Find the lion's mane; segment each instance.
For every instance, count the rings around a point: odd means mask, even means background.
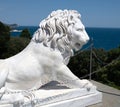
[[[64,58],[64,60],[69,60],[70,56],[74,55],[73,54],[73,49],[71,47],[71,41],[72,35],[71,37],[72,31],[69,30],[71,29],[68,29],[69,26],[75,23],[73,16],[80,17],[80,15],[77,11],[73,10],[56,10],[58,11],[54,11],[49,15],[48,16],[48,17],[41,22],[39,26],[41,27],[34,33],[32,40],[39,43],[43,43],[44,46],[49,47],[53,49],[58,49],[61,53]],[[64,61],[67,62],[69,61]]]

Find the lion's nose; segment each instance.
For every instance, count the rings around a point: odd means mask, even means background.
[[[84,38],[86,44],[90,39],[86,31],[84,33],[85,40]]]
[[[88,42],[90,39],[88,35],[87,36],[86,42]]]

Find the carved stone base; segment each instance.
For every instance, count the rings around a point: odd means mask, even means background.
[[[6,103],[8,104],[2,103],[0,103],[0,107],[86,107],[90,105],[92,105],[98,103],[102,101],[102,94],[94,89],[90,90],[92,91],[87,91],[87,90],[83,88],[84,89],[60,89],[44,90],[43,89],[36,91],[34,91],[27,95],[27,93],[24,98],[24,102],[22,104],[21,101],[17,101],[10,103],[12,104]]]

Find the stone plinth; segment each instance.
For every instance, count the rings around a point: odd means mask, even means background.
[[[31,92],[32,95],[36,97],[29,99],[28,100],[28,96],[24,98],[24,103],[14,102],[16,103],[10,104],[4,104],[0,105],[0,107],[86,107],[90,105],[92,105],[98,103],[102,101],[102,94],[94,89],[90,91],[87,91],[87,90],[83,88],[84,89],[59,89],[45,90],[41,89],[41,90]]]

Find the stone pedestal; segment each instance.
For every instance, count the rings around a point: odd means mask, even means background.
[[[72,90],[74,91],[67,92],[62,95],[59,96],[54,99],[55,96],[53,96],[53,101],[51,97],[51,101],[48,101],[48,103],[44,103],[43,101],[43,104],[39,104],[38,103],[39,107],[86,107],[90,105],[92,105],[98,103],[102,101],[102,97],[101,93],[97,91],[93,93],[92,92],[90,93],[86,93],[85,95],[84,90]]]
[[[31,95],[35,96],[34,97],[33,99],[31,96],[31,99],[27,97],[24,97],[24,103],[14,102],[10,104],[0,104],[0,107],[86,107],[90,105],[92,105],[98,103],[102,101],[102,94],[96,90],[94,89],[90,91],[88,91],[84,88],[82,89],[58,89],[46,90],[42,89],[35,91],[31,92]]]

